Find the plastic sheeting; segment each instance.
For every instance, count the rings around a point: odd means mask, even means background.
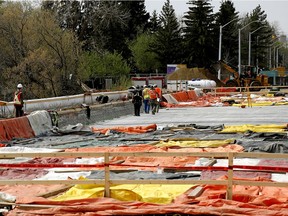
[[[9,119],[0,120],[0,140],[3,141],[8,141],[14,138],[30,138],[35,137],[35,134],[31,126],[27,117],[26,116],[22,116],[24,117],[21,117]]]
[[[121,126],[117,127],[107,128],[99,128],[93,127],[91,128],[92,132],[99,132],[103,134],[105,134],[112,130],[119,132],[131,134],[138,134],[150,132],[155,131],[157,129],[157,125],[155,124],[150,124],[152,125],[142,126],[137,126],[131,127],[133,126],[127,127]]]
[[[269,132],[274,133],[285,133],[283,132],[287,131],[287,125],[277,125],[273,124],[269,125],[254,125],[246,124],[246,125],[228,126],[224,126],[223,130],[222,130],[218,133],[244,133],[248,131],[250,131],[260,133],[265,133]]]
[[[177,140],[161,141],[157,144],[155,145],[158,147],[170,147],[174,146],[183,147],[196,147],[201,148],[206,147],[208,148],[224,146],[224,145],[236,143],[234,139],[228,139],[226,140]]]
[[[265,101],[261,101],[252,103],[251,104],[252,107],[257,106],[268,106],[283,105],[288,105],[288,102],[281,102]],[[243,103],[239,104],[234,104],[231,106],[240,107],[242,105],[244,105],[248,106],[248,103]]]
[[[33,131],[34,131],[36,137],[37,136],[44,135],[52,129],[52,123],[51,118],[48,112],[49,111],[42,110],[41,111],[37,111],[33,112],[26,117],[28,118]]]
[[[179,184],[175,185],[155,184],[144,185],[140,184],[131,184],[127,185],[123,184],[124,185],[114,185],[110,187],[111,197],[123,201],[140,201],[150,203],[167,204],[172,202],[174,198],[178,196],[191,188],[194,185],[183,185]],[[57,197],[53,198],[54,201],[63,201],[68,200],[79,199],[92,198],[103,197],[104,193],[104,187],[100,185],[89,184],[91,185],[76,185],[65,193]]]
[[[121,201],[110,198],[92,198],[63,201],[54,201],[38,197],[33,198],[25,196],[17,200],[17,203],[24,203],[48,205],[55,205],[55,208],[31,210],[31,209],[16,208],[10,212],[7,216],[18,215],[24,216],[33,215],[61,215],[65,216],[94,215],[153,215],[167,214],[212,215],[227,215],[240,216],[244,215],[251,216],[259,215],[264,216],[288,216],[288,207],[287,200],[288,188],[237,185],[233,187],[233,200],[225,200],[226,186],[208,185],[203,185],[204,191],[199,197],[193,198],[188,197],[189,192],[193,190],[195,186],[183,194],[175,198],[173,203],[169,204],[155,204],[136,201],[131,202],[125,201]],[[38,191],[38,187],[44,188],[43,186],[33,185],[34,188],[30,192]],[[253,180],[263,181],[258,178]],[[11,191],[12,195],[17,192]],[[225,180],[228,178],[224,177],[221,179]]]

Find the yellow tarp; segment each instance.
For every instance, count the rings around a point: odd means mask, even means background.
[[[169,147],[173,146],[184,147],[197,147],[201,148],[218,147],[229,144],[234,144],[236,140],[232,139],[227,139],[225,140],[177,140],[161,141],[160,140],[158,144],[155,145],[158,147]]]
[[[286,131],[287,127],[287,125],[273,125],[275,124],[267,125],[255,125],[245,124],[247,125],[231,126],[224,126],[224,129],[218,133],[246,133],[244,132],[250,131],[260,133],[270,133],[268,132],[275,133],[282,133]]]
[[[175,185],[153,184],[128,184],[126,185],[114,185],[110,187],[111,191],[111,197],[123,201],[139,201],[152,203],[163,204],[168,204],[172,202],[174,198],[182,194],[195,185],[183,185],[179,184]],[[104,187],[100,185],[92,184],[87,185],[76,185],[70,189],[65,193],[51,200],[57,201],[76,200],[74,199],[92,198],[103,197],[104,191]]]
[[[265,101],[261,102],[263,101],[259,102],[256,102],[252,103],[252,107],[255,106],[271,106],[284,105],[288,105],[288,102],[279,102]],[[234,104],[231,106],[240,107],[242,105],[246,105],[247,108],[248,104],[247,102],[245,103],[238,104]]]

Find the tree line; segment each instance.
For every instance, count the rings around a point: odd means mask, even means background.
[[[166,73],[166,64],[185,64],[189,67],[208,67],[218,60],[219,44],[219,27],[233,20],[222,32],[222,59],[236,66],[238,58],[238,30],[242,28],[241,35],[241,44],[242,64],[247,64],[248,48],[248,33],[255,31],[251,36],[252,47],[251,64],[257,64],[261,67],[268,67],[268,63],[271,58],[271,44],[280,43],[276,39],[280,36],[278,27],[270,24],[267,20],[267,16],[260,5],[241,17],[230,0],[222,1],[219,11],[214,13],[210,0],[190,0],[188,11],[181,17],[177,17],[174,9],[169,0],[164,3],[161,11],[158,15],[155,10],[150,15],[145,8],[145,0],[135,1],[88,1],[68,0],[48,1],[44,0],[38,5],[29,2],[20,2],[0,1],[0,88],[2,100],[11,100],[16,84],[21,82],[24,86],[26,99],[52,97],[81,93],[81,83],[85,82],[93,88],[100,88],[104,78],[112,78],[114,89],[125,89],[129,84],[131,75],[141,73],[147,74]]]

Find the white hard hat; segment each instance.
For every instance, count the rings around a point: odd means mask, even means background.
[[[23,88],[23,85],[21,83],[17,85],[17,88]]]

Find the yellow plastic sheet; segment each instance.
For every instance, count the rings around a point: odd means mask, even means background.
[[[252,107],[255,106],[271,106],[284,105],[288,105],[288,102],[278,102],[266,101],[262,101],[260,102],[256,102],[252,103]],[[234,104],[231,106],[240,107],[242,105],[246,105],[247,108],[248,104],[249,103],[242,103],[240,104]]]
[[[245,124],[247,125],[229,126],[224,126],[224,129],[219,133],[244,133],[248,131],[250,131],[260,133],[270,133],[268,132],[275,133],[282,133],[286,131],[287,127],[287,125],[277,125],[273,124],[267,125],[255,125]]]
[[[177,140],[161,141],[157,144],[155,145],[158,147],[170,147],[175,146],[182,147],[207,148],[218,147],[229,144],[234,144],[236,140],[232,139],[227,139],[225,140]]]
[[[176,185],[154,184],[128,184],[126,185],[114,185],[110,187],[111,191],[111,197],[123,201],[139,201],[152,203],[163,204],[168,204],[172,202],[174,198],[182,194],[188,190],[195,185]],[[91,198],[103,197],[104,191],[104,187],[100,185],[92,184],[87,185],[76,185],[70,189],[65,193],[56,197],[52,199],[55,201],[62,201],[78,199]]]

